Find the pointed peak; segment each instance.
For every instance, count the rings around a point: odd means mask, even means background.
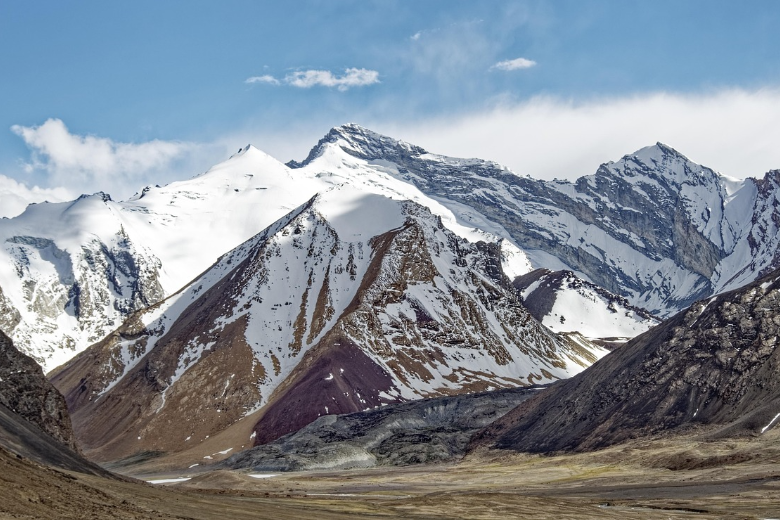
[[[111,196],[104,192],[100,191],[92,194],[83,194],[78,197],[77,201],[89,199],[92,200],[99,200],[103,202],[108,202],[112,201]]]
[[[661,142],[657,142],[655,145],[647,146],[640,149],[635,152],[624,157],[624,159],[639,159],[642,163],[656,162],[664,158],[678,158],[688,163],[689,159],[675,149]]]
[[[231,156],[231,158],[236,157],[242,156],[248,153],[251,154],[259,153],[267,155],[261,150],[250,143],[244,146],[239,148],[237,152]]]
[[[261,164],[274,167],[282,165],[281,161],[251,144],[248,144],[239,148],[237,152],[230,156],[229,159],[212,167],[209,171],[214,171],[235,164],[236,159],[240,159],[239,163],[243,164],[245,161],[257,165]]]
[[[720,182],[722,175],[707,167],[696,163],[675,149],[658,141],[656,144],[642,148],[631,154],[624,155],[619,161],[603,164],[597,173],[608,173],[626,178],[648,176],[662,178],[675,184],[680,184],[684,182],[693,182],[697,184],[711,184],[715,182]]]
[[[286,164],[291,168],[300,168],[309,164],[321,155],[328,146],[337,146],[348,154],[365,160],[384,159],[402,154],[423,154],[427,153],[424,149],[410,144],[378,133],[354,123],[348,123],[333,128],[324,136],[310,152],[306,159],[301,162],[292,160]]]

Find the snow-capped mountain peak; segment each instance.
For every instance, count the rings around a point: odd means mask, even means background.
[[[449,231],[438,216],[419,204],[370,192],[342,182],[323,191],[229,253],[176,294],[125,322],[119,330],[75,359],[53,376],[73,407],[76,424],[87,447],[113,458],[144,449],[182,450],[182,438],[194,437],[193,445],[250,415],[256,423],[257,442],[267,441],[294,430],[326,414],[361,410],[389,402],[556,380],[577,373],[606,352],[596,346],[559,337],[542,326],[525,310],[501,267],[505,259],[498,243],[470,242]],[[138,396],[124,405],[127,419],[120,425],[107,419],[121,395]],[[170,436],[146,436],[164,427]]]
[[[644,177],[679,188],[682,184],[705,185],[720,182],[720,175],[714,171],[693,162],[676,150],[659,142],[654,145],[643,148],[631,154],[625,156],[617,162],[608,162],[602,167],[612,174],[628,178],[637,177]]]
[[[759,180],[734,181],[694,162],[661,142],[601,166],[595,174],[572,181],[539,181],[516,174],[492,161],[446,157],[350,123],[329,130],[304,161],[284,164],[251,145],[242,146],[232,157],[194,178],[145,189],[128,201],[114,201],[99,193],[69,203],[32,205],[18,218],[0,220],[0,327],[12,336],[19,347],[53,368],[55,350],[68,357],[112,330],[130,311],[177,291],[227,252],[314,196],[343,184],[366,194],[412,201],[428,208],[449,229],[467,240],[501,244],[504,269],[518,276],[540,267],[572,273],[627,299],[630,304],[666,317],[713,292],[743,284],[780,262],[778,171]],[[85,321],[87,308],[106,309]],[[31,351],[33,343],[47,346],[49,353]]]
[[[286,164],[292,168],[301,168],[308,165],[321,156],[329,146],[335,146],[351,155],[368,160],[377,159],[386,159],[397,156],[401,153],[421,155],[428,153],[423,148],[379,134],[354,123],[348,123],[331,129],[312,149],[308,155],[302,162],[291,161]]]

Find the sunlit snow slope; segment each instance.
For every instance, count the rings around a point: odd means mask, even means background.
[[[631,306],[625,298],[616,296],[591,283],[582,280],[570,271],[560,271],[554,272],[544,269],[539,269],[515,279],[513,284],[521,293],[524,305],[534,317],[555,332],[577,332],[591,339],[608,339],[613,343],[621,343],[642,333],[659,324],[660,320],[644,310]]]

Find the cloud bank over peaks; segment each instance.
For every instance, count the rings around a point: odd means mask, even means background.
[[[44,174],[47,186],[61,188],[72,193],[91,193],[101,190],[106,191],[117,197],[128,196],[142,187],[146,181],[156,184],[177,178],[183,170],[188,171],[188,177],[192,175],[191,164],[180,164],[192,162],[194,155],[202,155],[206,150],[193,143],[173,141],[153,140],[140,143],[128,143],[116,142],[108,138],[89,135],[84,136],[71,133],[62,120],[53,118],[40,125],[30,127],[15,125],[10,129],[22,138],[31,152],[30,160],[23,165],[27,173]]]
[[[32,203],[40,203],[45,201],[54,202],[60,202],[73,199],[75,195],[65,188],[59,188],[47,189],[36,186],[29,188],[23,184],[11,178],[0,174],[0,218],[5,217],[10,218],[21,214],[28,205]]]
[[[780,168],[780,89],[727,89],[708,93],[690,94],[659,92],[576,101],[559,97],[540,96],[517,102],[502,100],[496,105],[471,112],[413,121],[367,121],[362,123],[378,131],[420,146],[434,153],[460,157],[475,157],[493,160],[506,165],[516,172],[543,179],[559,178],[572,180],[595,172],[599,165],[660,141],[675,148],[694,161],[736,178],[761,177],[769,170]]]
[[[347,68],[342,76],[338,76],[328,70],[309,70],[292,72],[280,80],[270,75],[254,76],[246,79],[245,83],[249,84],[262,83],[274,85],[287,85],[299,88],[309,88],[317,86],[336,88],[342,92],[354,87],[360,87],[379,83],[379,72],[363,68]]]

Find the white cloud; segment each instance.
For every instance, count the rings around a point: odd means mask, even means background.
[[[260,76],[256,76],[245,79],[245,83],[249,84],[258,83],[263,83],[275,85],[279,85],[280,81],[272,76],[270,75],[264,75]]]
[[[525,69],[533,67],[538,64],[535,61],[521,57],[515,59],[509,60],[500,61],[493,65],[490,69],[496,69],[506,71]]]
[[[65,188],[60,188],[46,189],[36,186],[29,188],[13,179],[0,174],[0,218],[5,217],[13,217],[22,213],[27,206],[32,203],[38,203],[46,201],[53,202],[60,202],[73,199],[75,195]]]
[[[459,157],[475,157],[494,160],[510,167],[513,171],[539,178],[573,178],[594,173],[599,165],[660,141],[673,147],[694,161],[734,177],[759,177],[769,170],[780,168],[780,89],[765,89],[756,91],[728,90],[702,95],[688,95],[660,93],[577,102],[548,97],[539,97],[520,103],[504,103],[489,110],[426,121],[402,122],[365,122],[376,130],[424,147],[432,152]]]
[[[315,86],[337,87],[341,91],[345,91],[352,87],[364,86],[374,84],[379,82],[377,71],[370,70],[362,68],[347,68],[343,76],[336,76],[329,71],[319,70],[296,71],[290,74],[285,77],[285,82],[290,85],[301,88],[309,88]]]
[[[379,75],[377,71],[361,68],[347,68],[343,76],[338,76],[327,70],[309,70],[292,72],[280,80],[270,75],[257,76],[248,78],[244,83],[265,83],[275,85],[285,84],[300,88],[310,88],[316,86],[335,87],[340,91],[345,91],[350,88],[364,86],[379,83]]]
[[[60,186],[72,191],[90,193],[101,190],[106,191],[117,197],[131,194],[148,182],[155,184],[169,181],[177,172],[175,166],[181,166],[180,162],[190,163],[194,157],[212,152],[208,146],[197,146],[191,143],[156,140],[139,143],[120,143],[107,138],[89,135],[85,136],[72,134],[60,119],[48,119],[43,125],[30,127],[15,125],[10,129],[22,138],[31,151],[31,161],[25,164],[25,170],[29,173],[45,173],[48,186]]]

